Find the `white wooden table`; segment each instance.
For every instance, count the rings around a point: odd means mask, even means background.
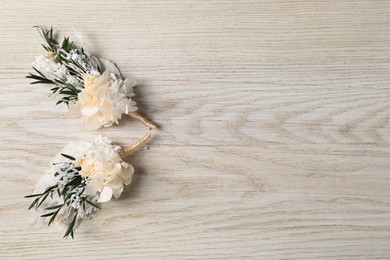
[[[1,259],[295,259],[385,259],[390,257],[390,1],[305,1],[301,0],[227,1],[51,1],[47,0],[31,1],[2,0],[0,11],[0,255]],[[74,239],[62,239],[63,231],[58,228],[32,225],[31,220],[35,214],[26,210],[30,202],[22,197],[31,192],[31,187],[48,168],[52,158],[68,142],[78,139],[92,140],[96,135],[104,135],[125,146],[131,144],[148,131],[143,125],[129,119],[123,120],[120,126],[92,132],[82,131],[81,120],[70,115],[66,106],[56,106],[47,86],[30,84],[24,77],[31,69],[30,65],[35,55],[42,54],[41,39],[32,26],[41,24],[53,27],[63,35],[73,36],[73,27],[84,33],[84,39],[93,53],[116,62],[125,76],[133,75],[141,84],[136,90],[140,111],[159,125],[148,150],[143,150],[128,160],[136,169],[134,180],[126,189],[123,196],[104,205],[104,209],[80,226]]]

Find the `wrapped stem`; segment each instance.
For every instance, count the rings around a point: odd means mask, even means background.
[[[146,126],[151,129],[153,129],[157,127],[154,123],[147,119],[143,116],[137,112],[132,112],[128,113],[129,116],[135,119],[136,119],[142,123]]]
[[[144,137],[135,144],[131,146],[131,147],[127,149],[123,149],[120,151],[120,155],[122,159],[123,159],[132,154],[138,150],[143,146],[151,139],[152,135],[150,134],[146,134]]]

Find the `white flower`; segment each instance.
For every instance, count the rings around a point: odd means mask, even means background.
[[[65,158],[62,154],[70,155],[76,159],[74,162],[77,167],[81,167],[80,173],[86,180],[86,185],[84,195],[93,197],[98,196],[97,202],[108,202],[112,197],[119,198],[125,185],[129,185],[131,181],[134,170],[133,166],[123,161],[119,154],[121,147],[112,145],[110,140],[103,137],[98,137],[94,142],[81,141],[70,143],[57,155],[53,161],[53,165],[51,170],[43,176],[36,186],[35,191],[41,192],[50,186],[56,183],[61,183],[60,178],[66,176],[66,171],[62,173],[58,177],[54,177],[54,173],[59,171],[60,163],[68,163],[73,162],[69,159]]]
[[[73,107],[72,111],[82,115],[84,119],[84,124],[85,128],[91,130],[99,128],[102,126],[106,127],[111,126],[115,123],[117,124],[123,113],[135,112],[137,110],[136,103],[130,98],[134,96],[133,88],[136,84],[135,80],[127,78],[125,80],[119,79],[112,73],[107,70],[100,76],[92,74],[85,74],[84,79],[84,90],[78,94],[78,100]]]
[[[69,71],[66,67],[66,66],[60,63],[56,62],[55,61],[55,53],[51,52],[48,52],[45,56],[41,55],[36,57],[34,62],[32,62],[32,67],[33,67],[43,74],[46,78],[51,80],[60,79],[66,80],[66,82],[72,84],[76,85],[80,83],[79,82],[74,76],[70,75]]]
[[[66,65],[70,67],[75,71],[76,71],[81,75],[85,74],[86,73],[96,75],[100,75],[99,71],[98,70],[98,62],[96,59],[92,58],[88,51],[85,48],[82,53],[81,51],[77,49],[71,49],[69,53],[65,53],[66,57],[67,60],[72,61]]]
[[[121,148],[118,146],[112,146],[110,141],[106,138],[99,138],[85,147],[86,149],[81,153],[75,153],[76,165],[81,167],[80,174],[88,180],[85,191],[86,195],[90,195],[92,196],[98,193],[99,197],[98,202],[105,202],[110,200],[113,196],[116,198],[120,197],[124,186],[130,184],[134,170],[133,166],[123,161],[122,160],[118,152]]]
[[[39,71],[47,78],[51,80],[53,80],[57,78],[66,78],[69,74],[67,68],[63,65],[59,63],[57,63],[53,60],[55,56],[52,52],[48,52],[46,56],[41,55],[36,57],[34,62],[32,62],[32,67],[33,67]]]

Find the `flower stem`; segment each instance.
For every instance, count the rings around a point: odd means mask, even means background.
[[[150,121],[143,116],[137,112],[132,112],[128,113],[129,116],[135,119],[136,119],[142,123],[146,126],[151,129],[153,129],[157,127],[154,123]]]
[[[123,159],[132,154],[142,147],[143,146],[151,139],[152,135],[150,134],[146,134],[144,137],[135,144],[131,146],[131,147],[127,149],[123,149],[120,151],[120,155],[122,159]]]

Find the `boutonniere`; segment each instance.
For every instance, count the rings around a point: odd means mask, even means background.
[[[124,149],[116,145],[112,145],[109,139],[101,137],[92,142],[80,141],[68,144],[64,148],[54,159],[50,170],[44,174],[34,188],[34,194],[25,197],[34,199],[29,208],[29,210],[34,208],[42,213],[40,217],[47,221],[48,225],[55,223],[63,224],[67,227],[64,237],[71,236],[73,239],[75,229],[80,222],[91,213],[101,208],[99,204],[107,202],[113,197],[118,198],[121,196],[124,186],[130,184],[134,170],[133,166],[123,160],[148,142],[152,135],[148,134],[129,149]]]
[[[58,42],[52,28],[47,30],[41,26],[37,28],[45,43],[42,45],[46,52],[45,55],[37,56],[32,65],[35,72],[26,77],[35,80],[30,84],[47,84],[52,85],[51,90],[54,93],[59,94],[60,98],[56,104],[64,103],[69,107],[71,111],[83,117],[85,128],[91,130],[97,129],[101,127],[108,127],[118,123],[124,113],[133,118],[137,119],[149,128],[154,128],[157,126],[138,113],[136,103],[133,99],[134,95],[133,89],[137,84],[135,80],[130,77],[123,79],[119,70],[113,62],[96,56],[88,52],[86,48],[77,46],[69,37],[64,37],[62,42]]]

